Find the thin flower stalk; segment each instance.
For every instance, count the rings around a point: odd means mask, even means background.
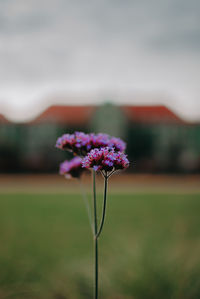
[[[86,210],[88,217],[90,227],[93,235],[94,235],[94,228],[92,218],[91,212],[91,208],[89,202],[88,195],[87,197],[86,192],[81,180],[81,178],[78,179],[78,183],[80,190],[80,191],[82,195],[83,200],[86,208]]]
[[[93,183],[93,193],[94,211],[94,249],[95,261],[94,265],[95,277],[94,297],[96,299],[98,299],[98,238],[96,237],[98,228],[97,225],[97,211],[96,194],[96,175],[95,170],[92,171]]]
[[[107,192],[108,178],[106,175],[104,178],[104,196],[103,205],[102,216],[99,229],[96,235],[96,237],[97,239],[100,235],[102,231],[105,219],[106,211],[107,194]]]

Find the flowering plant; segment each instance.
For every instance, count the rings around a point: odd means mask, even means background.
[[[57,148],[70,151],[76,156],[70,161],[65,161],[60,164],[60,174],[64,175],[67,178],[79,178],[84,170],[88,169],[92,169],[93,185],[93,202],[94,206],[93,229],[95,256],[95,279],[94,298],[98,299],[98,239],[102,231],[104,223],[106,211],[107,192],[108,180],[115,171],[125,169],[129,167],[129,162],[126,154],[124,153],[126,146],[125,142],[118,138],[109,136],[109,135],[100,133],[96,134],[92,133],[88,134],[81,132],[76,132],[73,134],[65,134],[58,138],[56,145]],[[100,171],[104,179],[104,193],[102,214],[100,223],[98,226],[97,219],[96,188],[96,172]],[[89,218],[91,218],[89,212]]]

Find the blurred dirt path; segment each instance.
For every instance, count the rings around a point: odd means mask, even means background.
[[[200,175],[156,175],[144,174],[138,175],[121,173],[123,174],[116,174],[111,177],[109,181],[109,191],[113,193],[189,193],[200,193]],[[31,174],[25,175],[17,174],[19,175],[0,175],[0,193],[66,193],[77,193],[79,192],[77,183],[75,179],[68,180],[59,175],[35,175]],[[84,184],[85,184],[88,191],[91,187],[90,185],[91,179],[89,174],[85,174],[82,179]],[[100,193],[103,182],[101,175],[98,175],[97,184],[97,189]]]

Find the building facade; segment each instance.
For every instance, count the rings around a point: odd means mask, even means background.
[[[2,116],[0,116],[0,172],[54,172],[58,170],[59,163],[63,160],[71,157],[69,153],[58,151],[55,147],[56,139],[61,135],[67,132],[71,133],[75,131],[93,132],[97,133],[102,132],[123,138],[127,143],[127,152],[131,163],[131,167],[129,171],[137,172],[168,173],[200,173],[200,123],[187,123],[181,119],[165,106],[118,106],[108,103],[101,106],[51,106],[42,113],[34,120],[28,123],[16,124],[9,122]]]

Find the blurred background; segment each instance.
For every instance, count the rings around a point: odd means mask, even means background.
[[[82,106],[51,106],[34,119],[24,123],[14,123],[1,116],[0,132],[1,136],[0,145],[0,154],[1,172],[6,173],[25,173],[54,172],[58,171],[59,162],[68,157],[66,154],[55,149],[55,143],[58,137],[67,132],[72,133],[78,130],[86,132],[102,132],[123,138],[127,143],[127,153],[131,162],[130,172],[139,173],[143,172],[152,173],[178,173],[189,174],[200,173],[200,123],[196,122],[189,122],[181,118],[168,108],[162,105],[116,105],[110,102],[97,106],[94,101],[94,105]],[[76,100],[72,98],[72,103]]]
[[[100,288],[102,297],[111,299],[148,298],[170,298],[193,299],[200,298],[200,262],[198,253],[200,249],[200,101],[199,97],[200,57],[200,2],[193,0],[188,2],[179,0],[102,1],[32,0],[0,0],[0,295],[0,299],[9,298],[92,298],[93,272],[93,262],[92,241],[87,220],[77,182],[66,180],[58,175],[59,163],[72,156],[55,148],[56,139],[63,134],[78,131],[104,133],[123,138],[127,144],[127,153],[132,165],[126,172],[110,179],[110,199],[105,230],[100,241]],[[82,177],[90,202],[90,173]],[[102,180],[98,177],[99,213],[101,208]]]

